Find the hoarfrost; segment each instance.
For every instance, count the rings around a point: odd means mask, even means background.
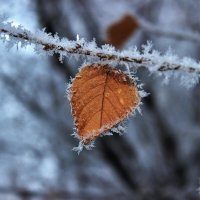
[[[5,18],[0,18],[0,31],[2,40],[7,43],[7,48],[10,49],[15,45],[25,47],[28,45],[33,44],[35,45],[35,52],[41,55],[46,55],[51,56],[55,53],[60,54],[59,58],[60,62],[63,62],[64,57],[79,59],[81,57],[90,62],[98,61],[105,62],[115,65],[120,64],[125,64],[127,70],[129,75],[132,76],[132,71],[135,72],[138,68],[143,67],[147,68],[150,73],[165,74],[165,83],[167,83],[168,77],[174,74],[179,74],[181,77],[183,74],[183,83],[187,83],[189,84],[189,87],[194,85],[198,82],[200,71],[200,63],[190,58],[185,57],[181,59],[177,56],[169,49],[165,54],[161,54],[159,51],[153,50],[153,43],[148,41],[146,45],[142,45],[142,52],[138,51],[137,47],[127,49],[127,50],[118,51],[112,46],[107,44],[100,47],[98,47],[95,41],[87,42],[82,38],[80,38],[78,34],[76,40],[69,40],[66,38],[59,38],[58,34],[53,35],[50,33],[46,33],[44,28],[42,31],[39,30],[34,34],[20,26],[14,26],[12,22],[5,22]],[[195,78],[190,79],[194,74]],[[182,84],[187,87],[187,84]]]

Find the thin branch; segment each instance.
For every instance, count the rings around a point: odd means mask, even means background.
[[[42,198],[52,199],[56,198],[54,199],[88,199],[86,200],[95,199],[99,200],[104,199],[116,199],[116,197],[120,197],[122,196],[120,193],[114,192],[110,194],[97,195],[95,194],[89,194],[86,192],[79,192],[73,193],[69,192],[66,190],[59,190],[61,191],[53,190],[44,192],[42,191],[35,191],[29,190],[25,188],[18,188],[14,187],[8,188],[0,187],[0,196],[3,195],[13,195],[23,199]]]
[[[62,132],[67,130],[68,129],[69,131],[69,127],[65,126],[64,127],[60,125],[60,120],[58,125],[54,118],[53,120],[52,117],[36,100],[37,99],[32,99],[23,89],[18,83],[16,80],[4,74],[5,75],[0,74],[0,79],[2,83],[4,83],[7,88],[17,100],[22,103],[22,105],[34,115],[37,117],[40,117],[43,121],[45,123],[53,129],[54,129],[58,132],[59,129],[61,133]],[[62,123],[63,125],[67,123]]]
[[[155,35],[161,36],[164,37],[173,38],[178,40],[182,40],[189,41],[195,43],[200,43],[200,34],[198,33],[185,30],[172,30],[161,27],[163,28],[161,28],[158,26],[151,23],[140,17],[138,17],[137,20],[139,21],[140,27],[143,30],[147,32],[152,33]]]
[[[15,27],[10,23],[6,23],[0,22],[0,32],[3,37],[1,38],[5,41],[9,43],[11,47],[15,44],[19,44],[21,41],[21,46],[26,46],[34,43],[36,52],[40,54],[46,52],[47,55],[52,55],[57,52],[60,56],[60,60],[61,62],[64,56],[68,57],[71,55],[77,55],[86,57],[88,59],[97,59],[101,61],[120,63],[124,64],[128,64],[132,67],[136,68],[143,67],[147,68],[150,72],[158,72],[162,73],[168,71],[177,71],[195,74],[200,74],[200,63],[189,58],[185,58],[181,59],[174,55],[168,51],[166,54],[162,54],[156,50],[152,50],[152,44],[148,43],[142,46],[143,49],[141,53],[135,48],[127,50],[119,51],[115,50],[115,48],[109,45],[104,45],[98,48],[95,41],[87,42],[83,39],[72,40],[72,41],[65,38],[60,39],[57,34],[53,36],[50,34],[45,33],[45,31],[39,31],[35,34],[33,34],[29,31],[21,27]],[[5,38],[9,36],[9,41]]]

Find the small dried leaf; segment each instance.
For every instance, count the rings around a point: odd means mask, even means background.
[[[139,25],[138,21],[133,16],[129,15],[126,15],[118,21],[110,25],[107,30],[107,43],[111,44],[117,48],[121,48],[123,45],[132,34],[138,29]]]
[[[76,76],[71,85],[69,94],[72,108],[72,112],[77,130],[78,135],[82,143],[87,144],[94,140],[95,138],[108,131],[116,125],[123,120],[139,105],[140,99],[138,91],[136,86],[131,78],[121,71],[113,68],[107,64],[90,64],[82,68]]]

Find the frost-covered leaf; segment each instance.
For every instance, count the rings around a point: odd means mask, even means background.
[[[130,114],[136,109],[140,102],[140,98],[138,90],[133,80],[127,75],[123,72],[114,68],[107,64],[89,64],[80,69],[79,73],[75,77],[69,90],[69,98],[71,103],[72,109],[72,113],[74,118],[78,136],[80,140],[84,144],[88,144],[93,141],[99,136],[104,134],[110,130],[120,122],[124,120]]]

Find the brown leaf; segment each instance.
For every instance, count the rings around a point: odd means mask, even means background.
[[[94,140],[95,138],[109,130],[123,120],[136,108],[140,101],[140,99],[137,88],[131,78],[121,71],[117,70],[113,68],[107,64],[90,64],[92,65],[87,65],[80,70],[73,81],[70,90],[70,99],[72,108],[72,112],[79,137],[83,144],[87,144]]]
[[[130,15],[125,15],[118,21],[110,25],[107,30],[107,43],[111,44],[117,48],[121,48],[123,45],[134,32],[138,29],[139,25],[139,24],[136,18]]]

